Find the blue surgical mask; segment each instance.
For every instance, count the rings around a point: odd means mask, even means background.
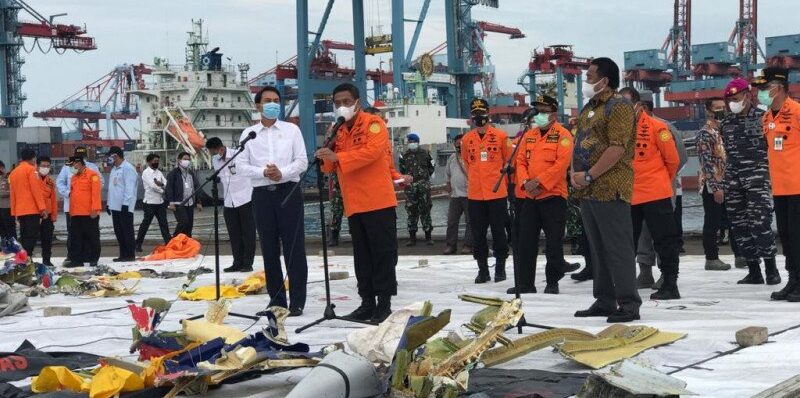
[[[278,119],[280,112],[280,104],[272,102],[273,103],[267,103],[263,105],[262,110],[262,115],[265,119],[269,119],[274,120]]]

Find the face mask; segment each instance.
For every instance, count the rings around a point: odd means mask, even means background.
[[[723,121],[726,115],[724,110],[716,110],[718,111],[714,111],[714,119],[717,121]]]
[[[729,105],[730,109],[734,114],[738,114],[742,112],[743,111],[745,107],[744,103],[746,102],[743,98],[741,101],[735,102],[730,102]]]
[[[183,168],[189,168],[190,164],[190,161],[188,160],[181,160],[180,162],[180,166]]]
[[[156,169],[158,169],[159,165],[159,163],[157,162],[153,163],[152,164],[151,162],[150,167],[155,170]]]
[[[212,157],[213,162],[214,161],[218,161],[221,157],[222,156],[218,154],[214,154]]]
[[[262,116],[266,119],[274,120],[278,119],[280,111],[280,104],[272,102],[274,103],[268,103],[263,105],[262,110]]]
[[[50,172],[50,167],[39,167],[39,173],[43,176],[45,176],[49,174]]]
[[[116,159],[112,156],[110,156],[106,159],[106,163],[108,166],[112,166],[114,163],[114,159]]]
[[[758,93],[758,98],[759,102],[767,107],[771,107],[772,103],[773,103],[773,99],[770,95],[770,90],[759,90]]]
[[[73,166],[74,167],[70,167],[70,172],[73,176],[74,175],[78,173],[78,169],[77,168]]]
[[[538,114],[534,116],[534,123],[541,128],[543,128],[547,126],[550,122],[550,114],[546,113],[538,113]]]
[[[584,83],[582,87],[582,93],[585,100],[588,100],[594,97],[597,93],[595,89],[599,85],[600,81],[597,82],[593,84],[588,83]]]
[[[476,127],[481,127],[485,126],[488,122],[488,116],[484,115],[476,115],[471,117]]]
[[[414,142],[408,144],[408,148],[411,150],[415,150],[419,148],[419,144]]]
[[[354,117],[355,113],[355,109],[356,105],[355,104],[349,107],[343,106],[338,107],[335,112],[336,118],[337,119],[340,117],[344,117],[345,121],[349,121]]]

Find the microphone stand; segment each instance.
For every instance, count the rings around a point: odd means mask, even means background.
[[[214,243],[215,251],[214,255],[215,259],[215,285],[216,299],[218,302],[221,296],[220,291],[220,253],[219,230],[219,215],[218,206],[219,196],[218,185],[220,172],[240,154],[249,140],[256,136],[252,135],[241,142],[240,148],[217,170],[215,170],[190,196],[181,203],[181,206],[185,206],[191,198],[195,198],[197,194],[201,192],[205,186],[211,183],[211,188],[213,204],[214,224]],[[236,317],[258,321],[261,317],[230,312],[227,314]],[[193,320],[202,318],[205,315],[198,315],[187,319]],[[212,162],[212,170],[214,169]]]
[[[524,136],[527,131],[529,126],[526,123],[525,127],[525,131],[522,136],[520,136],[519,141],[512,151],[510,158],[501,170],[501,174],[498,179],[493,189],[493,192],[497,192],[505,176],[507,184],[511,185],[512,181],[511,177],[513,168],[513,164],[517,154],[517,152],[522,145]],[[528,323],[523,315],[516,325],[517,326],[518,334],[522,334],[522,327],[531,327],[541,329],[553,329],[553,327],[544,325]],[[519,273],[519,261],[513,261],[514,275],[514,282],[515,298],[520,299],[520,289],[518,277]],[[508,194],[512,197],[512,206],[517,199],[514,197],[515,193],[511,190]],[[518,250],[519,243],[515,242],[514,251]],[[512,220],[512,229],[514,226],[514,220]],[[515,214],[515,217],[519,217],[519,214]],[[516,258],[517,254],[515,251],[514,255]],[[513,233],[518,234],[519,230]]]
[[[303,181],[308,172],[313,169],[316,170],[316,176],[318,192],[318,202],[320,213],[320,222],[322,234],[322,246],[326,303],[322,317],[295,330],[295,333],[300,333],[307,329],[329,320],[340,320],[369,325],[375,325],[374,323],[338,316],[335,312],[335,305],[331,300],[328,254],[327,249],[328,247],[327,242],[325,217],[324,202],[322,194],[324,188],[323,175],[321,169],[321,164],[320,159],[316,158],[301,176],[299,181]],[[323,148],[332,148],[339,128],[342,125],[337,121],[330,135],[324,143]],[[300,183],[297,183],[281,205],[285,206],[295,189],[299,187]],[[342,123],[345,121],[341,119]]]

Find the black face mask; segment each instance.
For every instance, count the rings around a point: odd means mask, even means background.
[[[155,170],[156,169],[158,169],[159,165],[159,163],[157,162],[153,163],[152,164],[151,162],[150,167]]]
[[[472,116],[473,123],[478,127],[482,127],[486,125],[488,123],[489,119],[487,115],[474,115],[476,116]]]
[[[717,121],[721,121],[725,119],[726,113],[724,110],[719,110],[714,112],[714,119]]]

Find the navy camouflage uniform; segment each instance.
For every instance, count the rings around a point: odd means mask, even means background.
[[[721,124],[720,130],[727,157],[727,162],[723,183],[726,208],[732,231],[732,240],[736,240],[737,254],[746,259],[752,261],[762,258],[774,258],[777,253],[775,238],[772,228],[773,209],[770,179],[767,156],[767,143],[763,136],[762,119],[763,111],[751,106],[746,114],[728,114]]]
[[[433,228],[431,217],[431,209],[432,207],[430,178],[434,171],[434,165],[429,151],[422,148],[418,148],[415,150],[408,150],[399,158],[399,172],[405,175],[411,175],[414,181],[405,188],[406,203],[405,206],[408,216],[408,232],[412,235],[417,232],[419,220],[426,235],[430,234]]]

